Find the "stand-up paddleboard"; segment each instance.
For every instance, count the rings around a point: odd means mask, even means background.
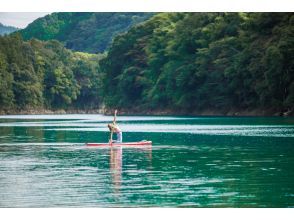
[[[152,141],[141,141],[139,142],[131,142],[115,143],[116,142],[112,143],[86,143],[87,146],[100,147],[105,147],[110,146],[108,147],[115,146],[150,146],[152,145]]]

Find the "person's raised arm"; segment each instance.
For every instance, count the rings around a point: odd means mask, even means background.
[[[116,119],[117,111],[116,109],[114,113],[114,118],[113,123],[116,123]]]

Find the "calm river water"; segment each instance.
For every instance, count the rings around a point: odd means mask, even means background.
[[[108,136],[107,125],[113,118],[101,115],[77,115],[34,115],[0,116],[0,207],[294,207],[294,118],[254,117],[178,117],[118,116],[118,123],[124,132],[123,136],[124,142],[146,140],[153,140],[153,146],[137,148],[131,147],[100,148],[86,147],[85,142],[107,142]]]

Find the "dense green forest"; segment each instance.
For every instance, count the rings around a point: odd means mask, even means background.
[[[38,19],[28,25],[28,27],[20,31],[24,39],[28,40],[32,38],[36,38],[40,40],[50,40],[54,39],[64,43],[65,47],[72,50],[93,53],[104,52],[109,46],[113,38],[118,34],[127,31],[130,27],[147,19],[155,13],[91,13],[93,12],[85,13],[70,13],[53,13]]]
[[[6,26],[1,23],[0,24],[0,36],[2,36],[6,34],[9,34],[13,32],[18,30],[18,28],[10,26]]]
[[[63,43],[56,40],[42,41],[34,39],[24,41],[19,33],[0,37],[0,110],[7,112],[24,109],[97,109],[104,105],[108,109],[117,108],[128,113],[151,113],[161,112],[177,114],[200,114],[209,112],[213,114],[243,114],[250,111],[260,115],[265,114],[269,115],[286,112],[293,114],[294,110],[294,13],[157,13],[144,22],[132,26],[127,32],[117,34],[107,52],[102,54],[91,54],[80,52],[74,52],[65,48]],[[109,36],[109,29],[102,27],[98,30],[92,25],[84,25],[89,20],[81,17],[91,17],[98,23],[106,23],[103,17],[106,13],[74,13],[55,13],[43,20],[37,20],[25,31],[30,30],[31,37],[47,39],[61,39],[68,47],[70,41],[82,41],[89,46],[82,46],[83,50],[87,48],[97,48],[92,52],[103,51],[107,46],[100,48],[103,36]],[[70,23],[60,23],[55,34],[48,36],[42,32],[33,32],[39,23],[43,24],[45,20],[49,23],[54,17]],[[102,21],[97,20],[100,14]],[[64,40],[66,35],[72,36]],[[98,31],[100,37],[96,39]],[[114,36],[114,31],[109,39]],[[82,29],[76,27],[81,25]]]
[[[18,33],[10,36],[0,37],[0,110],[8,112],[12,110],[49,109],[56,109],[81,108],[99,108],[100,100],[101,75],[99,69],[99,61],[104,55],[89,54],[80,52],[73,52],[67,49],[59,42],[55,40],[44,42],[35,39],[25,42]]]
[[[270,110],[278,112],[293,110],[294,104],[294,13],[161,13],[153,17],[139,26],[134,27],[125,34],[116,37],[109,51],[108,55],[101,63],[103,70],[107,75],[103,82],[105,93],[104,99],[106,106],[136,109],[140,112],[146,109],[160,110],[160,109],[186,113],[208,111],[227,113],[255,109]]]

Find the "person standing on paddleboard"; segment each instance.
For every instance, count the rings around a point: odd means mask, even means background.
[[[114,117],[114,119],[112,123],[108,124],[108,127],[110,131],[110,136],[109,143],[114,143],[112,142],[121,143],[122,141],[122,132],[118,125],[116,123],[116,118],[117,110],[115,110]],[[117,137],[117,140],[115,141],[112,140],[113,133],[116,133]]]

